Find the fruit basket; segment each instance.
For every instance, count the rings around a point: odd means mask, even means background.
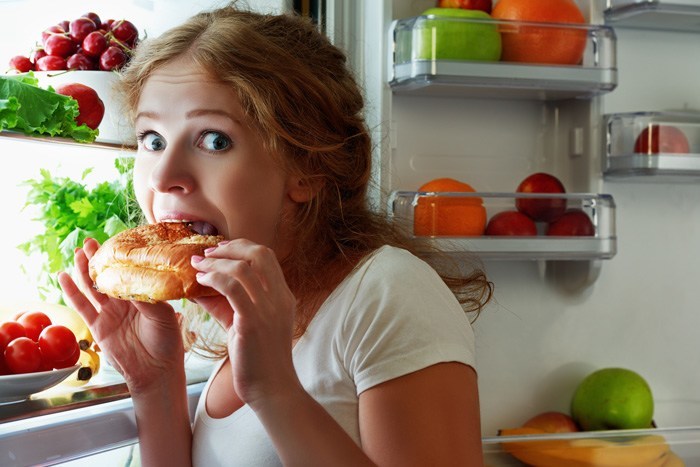
[[[475,253],[483,259],[578,260],[609,259],[616,255],[615,206],[613,198],[606,194],[568,194],[436,192],[396,191],[389,196],[388,209],[390,218],[405,230],[418,237],[424,237],[435,246],[452,254]],[[561,208],[561,215],[553,216],[550,222],[527,220],[522,216],[507,222],[499,228],[492,225],[499,214],[516,212],[528,205],[555,205]],[[577,214],[569,217],[570,212]]]
[[[603,172],[607,178],[643,176],[650,176],[657,181],[696,181],[700,179],[700,113],[684,112],[637,112],[631,113],[608,114],[604,117],[606,133]]]
[[[538,99],[551,100],[591,96],[611,91],[617,86],[616,43],[614,31],[607,26],[498,20],[487,18],[462,18],[429,15],[396,20],[390,25],[393,42],[389,83],[395,93],[409,93],[423,95]],[[561,52],[551,57],[541,53],[521,52],[511,61],[507,50],[553,50]],[[492,49],[500,45],[500,54]]]
[[[624,465],[637,466],[647,465],[662,466],[691,466],[700,465],[700,426],[674,428],[637,430],[618,430],[549,434],[530,434],[486,437],[482,440],[485,464],[489,466],[557,465],[604,466],[620,466]]]
[[[605,12],[605,22],[615,27],[621,27],[675,31],[700,32],[700,4],[695,0],[608,0]]]

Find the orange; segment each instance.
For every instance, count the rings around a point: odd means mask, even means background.
[[[587,33],[585,29],[566,26],[505,25],[501,26],[502,40],[502,61],[563,65],[580,65],[587,43]],[[582,24],[586,21],[581,11],[573,0],[498,0],[491,15],[495,19],[528,22]]]
[[[420,196],[414,210],[414,234],[420,236],[476,236],[483,235],[485,229],[487,217],[482,198],[478,197],[467,197],[457,195],[457,196]],[[476,192],[470,185],[450,178],[439,178],[425,184],[419,188],[418,192],[437,193],[453,193]]]

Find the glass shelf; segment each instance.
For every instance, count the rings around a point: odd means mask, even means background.
[[[456,18],[430,15],[397,20],[392,23],[391,32],[394,41],[389,82],[394,93],[409,93],[415,95],[551,100],[587,97],[611,91],[617,86],[616,51],[616,39],[612,28],[604,26],[511,21],[490,19]],[[504,51],[510,34],[522,33],[538,38],[553,36],[582,41],[582,57],[580,63],[568,65],[506,61],[502,58],[489,60],[469,58],[475,55],[464,45],[455,47],[454,37],[458,35],[441,35],[441,30],[461,28],[488,28],[496,28],[502,39]],[[470,39],[479,40],[478,36]]]
[[[606,24],[617,27],[700,33],[700,4],[695,0],[675,0],[671,1],[659,0],[607,0],[607,7],[605,11],[605,20]]]
[[[91,143],[80,143],[70,138],[43,136],[32,136],[19,132],[8,130],[2,130],[0,133],[0,138],[7,138],[15,140],[48,144],[57,144],[77,146],[83,148],[92,148],[116,151],[135,152],[137,148],[134,146],[111,142],[104,142],[97,140]]]
[[[389,198],[389,216],[404,229],[418,237],[424,237],[433,246],[453,255],[466,254],[477,254],[481,259],[498,260],[585,260],[610,259],[616,254],[615,205],[612,196],[605,194],[543,194],[521,193],[463,193],[394,191]],[[486,220],[490,221],[497,213],[516,210],[516,201],[526,199],[543,201],[564,199],[567,209],[583,211],[591,221],[595,232],[589,236],[557,236],[547,235],[548,223],[535,221],[536,231],[535,235],[522,236],[492,235],[481,234],[460,236],[455,234],[442,235],[438,229],[424,233],[424,220],[416,222],[416,218],[425,219],[424,212],[416,216],[419,203],[430,206],[429,218],[438,218],[442,216],[482,216],[478,211],[460,210],[460,206],[483,206]],[[417,226],[421,231],[419,236],[415,234]],[[485,226],[483,216],[477,222],[481,222]]]
[[[621,465],[622,459],[639,461],[639,465],[700,465],[700,426],[639,430],[616,430],[550,434],[527,434],[521,435],[484,437],[482,441],[485,463],[492,466],[523,466],[523,461],[537,465]],[[651,462],[642,462],[643,459],[655,459]]]
[[[636,177],[651,181],[694,182],[700,181],[700,112],[634,112],[628,113],[609,114],[604,117],[606,132],[603,173],[607,179],[623,178],[630,179]]]

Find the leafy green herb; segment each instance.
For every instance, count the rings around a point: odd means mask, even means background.
[[[24,207],[35,206],[39,208],[39,216],[34,219],[43,223],[44,231],[18,247],[28,255],[38,252],[47,259],[42,265],[39,280],[39,293],[43,299],[53,291],[61,291],[55,276],[57,272],[72,269],[74,250],[82,245],[85,238],[90,237],[102,243],[108,238],[123,230],[139,225],[142,220],[142,215],[134,196],[131,174],[133,167],[133,158],[115,159],[115,165],[120,175],[117,180],[110,182],[103,182],[90,189],[85,185],[84,180],[93,169],[84,170],[80,182],[67,178],[54,178],[48,170],[41,168],[41,178],[34,180],[28,180],[23,183],[30,187]]]
[[[99,134],[99,130],[93,130],[84,124],[77,126],[76,119],[79,112],[77,101],[71,97],[58,94],[49,86],[47,90],[39,87],[37,79],[31,73],[27,75],[12,75],[0,76],[0,131],[7,129],[22,132],[29,135],[41,135],[69,137],[79,142],[89,143],[94,141]]]

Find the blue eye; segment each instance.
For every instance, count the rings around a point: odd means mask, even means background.
[[[223,151],[227,149],[231,146],[231,140],[226,136],[221,133],[213,131],[210,131],[203,134],[200,140],[200,144],[205,150],[213,152]]]
[[[166,142],[161,136],[156,133],[152,132],[146,132],[138,136],[139,141],[147,151],[160,151],[164,150],[166,146]]]

